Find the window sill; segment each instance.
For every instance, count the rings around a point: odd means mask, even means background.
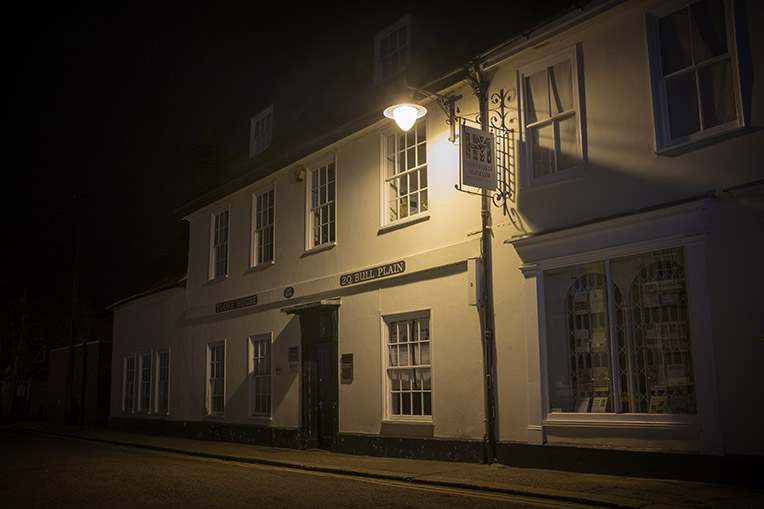
[[[602,413],[561,413],[549,413],[541,424],[546,427],[570,427],[593,428],[599,427],[616,428],[669,428],[673,429],[684,428],[695,428],[699,426],[697,414],[624,414]]]
[[[224,413],[208,413],[203,416],[203,418],[207,419],[216,420],[222,420],[226,419]]]
[[[261,263],[251,267],[248,270],[244,272],[245,275],[262,271],[267,269],[275,264],[276,263],[272,260],[270,261]]]
[[[223,276],[218,276],[205,282],[204,286],[209,286],[217,284],[228,279],[228,275]]]
[[[658,148],[655,152],[657,156],[678,156],[746,133],[750,132],[752,129],[742,125],[735,125],[735,126],[705,133],[701,136],[690,136],[681,141],[671,144],[666,144],[662,148]]]
[[[402,420],[386,419],[381,422],[380,433],[382,435],[413,437],[434,437],[434,423],[430,420]]]
[[[260,415],[258,414],[248,415],[248,421],[256,425],[269,425],[272,421],[272,416],[264,414]]]
[[[428,212],[423,213],[392,223],[380,227],[378,231],[378,235],[382,235],[386,233],[407,227],[414,224],[429,220],[430,216],[429,210]]]
[[[332,249],[336,246],[336,241],[334,241],[311,248],[305,251],[301,255],[301,257],[305,257]]]
[[[538,189],[582,178],[585,176],[585,163],[581,163],[578,165],[553,174],[535,178],[530,178],[526,177],[526,183],[520,187],[521,191]]]

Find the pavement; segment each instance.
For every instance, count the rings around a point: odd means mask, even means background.
[[[596,507],[655,509],[677,507],[710,508],[764,508],[764,479],[760,489],[700,482],[629,477],[481,464],[352,455],[335,453],[319,449],[301,450],[207,441],[115,431],[104,427],[76,426],[65,426],[42,422],[13,422],[12,426],[33,432],[180,454],[351,476],[392,480],[427,485],[443,486],[534,497],[540,500],[578,503]]]

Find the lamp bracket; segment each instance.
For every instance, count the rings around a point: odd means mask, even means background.
[[[460,110],[456,105],[456,101],[462,99],[462,95],[453,95],[447,96],[409,85],[404,75],[403,82],[404,87],[415,94],[419,94],[430,99],[434,99],[444,112],[446,116],[446,122],[450,127],[450,134],[449,141],[453,142],[457,139],[456,128],[457,121]]]

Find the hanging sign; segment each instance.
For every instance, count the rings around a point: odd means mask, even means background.
[[[462,125],[461,130],[461,154],[462,184],[480,188],[490,191],[496,190],[497,185],[496,169],[495,146],[494,135],[490,132]]]

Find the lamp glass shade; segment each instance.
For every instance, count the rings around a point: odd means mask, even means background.
[[[404,131],[409,131],[419,117],[420,118],[426,114],[427,110],[423,106],[412,104],[398,104],[385,109],[384,114],[386,117],[394,119],[397,125]]]

